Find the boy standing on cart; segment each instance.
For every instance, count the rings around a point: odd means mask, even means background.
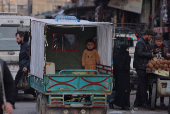
[[[96,64],[99,64],[100,62],[100,58],[98,52],[94,49],[95,45],[94,40],[92,39],[88,39],[86,42],[86,48],[88,49],[84,50],[82,57],[82,66],[86,69],[91,69],[96,70]],[[88,74],[95,74],[95,72],[88,72]]]

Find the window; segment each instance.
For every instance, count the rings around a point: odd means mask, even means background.
[[[60,33],[53,33],[52,46],[52,50],[55,51],[73,51],[77,52],[78,46],[78,35],[76,34]]]
[[[17,31],[17,27],[0,27],[0,50],[20,50],[20,47],[16,41],[16,39],[15,35]]]
[[[116,37],[116,39],[114,41],[114,45],[119,46],[122,44],[126,44],[130,46],[128,47],[133,47],[133,39],[129,39],[126,37]]]

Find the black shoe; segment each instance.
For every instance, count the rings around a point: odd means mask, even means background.
[[[142,104],[134,104],[134,107],[142,107]]]
[[[147,103],[143,103],[142,107],[148,109],[150,109],[150,107]]]
[[[122,107],[122,110],[130,110],[130,108],[125,106],[126,107]]]
[[[114,109],[113,103],[109,103],[109,109]]]
[[[13,105],[13,109],[15,109],[15,105]]]
[[[163,103],[160,103],[161,108],[162,107],[166,107],[167,106]]]

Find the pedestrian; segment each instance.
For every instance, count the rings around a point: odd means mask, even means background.
[[[5,95],[6,96],[3,96],[3,92],[2,89],[1,89],[0,94],[0,106],[1,106],[0,110],[0,114],[3,114],[3,110],[5,110],[6,113],[11,114],[12,114],[13,110],[12,104],[13,106],[14,102],[14,93],[15,95],[14,86],[14,82],[12,76],[6,63],[6,62],[0,59],[1,70],[0,68],[0,70],[2,74],[0,78],[1,81],[0,82],[1,82],[0,85],[1,83],[0,88],[2,88],[3,88],[3,85],[1,85],[4,84],[4,87],[5,91],[4,89]],[[3,99],[6,99],[6,103],[4,103]],[[2,82],[2,76],[3,78],[3,83]],[[5,106],[3,105],[6,104]]]
[[[115,54],[114,53],[113,60],[113,74],[115,81],[115,86],[114,90],[116,91],[115,97],[113,103],[110,103],[109,106],[111,108],[113,108],[113,104],[118,105],[116,106],[122,107],[123,110],[129,110],[130,104],[130,90],[131,92],[130,85],[130,67],[131,57],[129,55],[129,46],[126,44],[122,44],[120,47],[119,53]]]
[[[92,69],[96,70],[96,64],[99,64],[100,62],[100,58],[98,52],[93,48],[95,47],[94,40],[92,39],[88,39],[86,42],[86,48],[88,49],[84,50],[82,57],[82,66],[86,69]],[[95,72],[88,72],[88,74],[95,74]]]
[[[166,52],[166,55],[167,59],[170,59],[170,46]]]
[[[16,35],[16,40],[19,45],[21,45],[19,56],[19,69],[15,78],[15,98],[17,98],[18,90],[17,86],[19,82],[23,75],[23,73],[27,73],[26,74],[28,73],[29,61],[29,43],[28,41],[29,37],[28,32],[17,32]],[[14,107],[15,109],[15,106]]]
[[[134,59],[134,65],[133,65],[136,70],[138,77],[139,83],[137,89],[136,98],[134,103],[134,107],[141,107],[141,106],[145,108],[149,108],[148,97],[147,90],[148,84],[148,80],[146,72],[146,64],[148,64],[148,61],[153,57],[155,56],[153,55],[160,51],[156,50],[155,50],[151,52],[148,48],[150,40],[151,42],[153,35],[154,37],[154,32],[152,30],[148,29],[149,30],[145,30],[143,37],[144,38],[140,38],[137,43],[135,48]]]

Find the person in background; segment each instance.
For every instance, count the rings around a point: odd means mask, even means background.
[[[13,106],[11,105],[13,105],[15,100],[14,97],[15,90],[14,86],[14,82],[12,76],[6,63],[6,62],[0,59],[0,65],[2,65],[2,67],[1,67],[3,71],[2,70],[3,76],[3,80],[4,84],[6,101],[7,101],[6,103],[6,107],[4,107],[3,98],[4,100],[2,90],[0,92],[0,106],[1,106],[0,110],[0,114],[3,114],[3,110],[5,110],[6,113],[11,114],[12,114],[13,110]],[[0,86],[2,89],[2,85],[0,85]],[[1,81],[1,76],[0,79]]]
[[[19,45],[21,45],[19,57],[19,71],[18,71],[16,76],[15,79],[15,98],[17,98],[18,90],[17,86],[20,80],[23,75],[23,73],[27,73],[28,72],[29,62],[29,44],[28,39],[29,41],[29,36],[28,32],[20,32],[22,31],[16,33],[16,40]],[[15,106],[14,107],[15,109]]]
[[[148,64],[148,61],[153,57],[155,56],[153,55],[160,51],[158,50],[154,50],[154,52],[150,52],[149,48],[148,50],[149,42],[151,41],[154,34],[155,33],[151,30],[149,29],[144,32],[143,38],[140,38],[137,43],[135,48],[134,59],[134,65],[133,65],[136,70],[138,77],[139,82],[137,90],[136,97],[134,104],[134,107],[141,107],[141,106],[145,108],[149,108],[148,96],[147,92],[148,84],[148,80],[146,72],[146,64]]]
[[[166,53],[168,49],[168,47],[166,47],[163,43],[163,37],[161,35],[157,35],[155,38],[155,43],[153,47],[153,51],[159,50],[159,51],[156,55],[155,53],[155,57],[160,58],[162,57],[166,59],[168,58],[166,55]],[[164,97],[160,97],[160,104],[161,106],[165,106],[164,101]]]
[[[166,52],[166,55],[167,59],[170,59],[170,46]]]
[[[92,39],[88,39],[86,42],[86,48],[88,49],[84,50],[82,57],[82,66],[86,69],[92,69],[96,70],[96,64],[99,64],[100,62],[100,58],[98,52],[93,48],[95,47],[94,40]],[[95,74],[95,72],[88,72],[88,74]]]
[[[109,108],[114,108],[113,105],[114,104],[120,107],[122,107],[123,110],[129,110],[130,104],[130,90],[131,92],[130,85],[130,67],[131,57],[129,55],[129,46],[125,44],[122,44],[120,47],[119,53],[115,54],[114,53],[113,60],[113,74],[115,81],[115,86],[114,90],[116,91],[115,97],[113,103],[111,103],[109,104]]]

